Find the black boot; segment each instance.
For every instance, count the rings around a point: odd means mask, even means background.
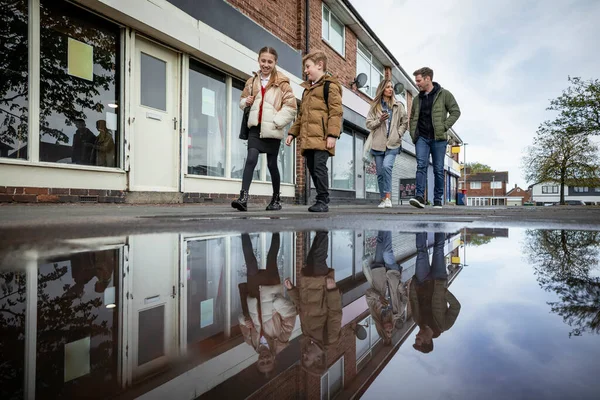
[[[247,211],[248,194],[248,190],[242,190],[241,189],[239,198],[236,200],[232,201],[231,205],[232,207],[237,209],[240,211]]]
[[[281,210],[282,209],[280,195],[279,193],[274,193],[272,197],[271,201],[266,208],[267,211]]]

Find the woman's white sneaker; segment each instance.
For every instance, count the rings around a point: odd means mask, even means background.
[[[387,200],[383,199],[378,206],[378,208],[385,208],[386,206],[386,201]]]
[[[386,198],[385,201],[385,206],[386,208],[390,208],[392,207],[392,203],[390,198]]]

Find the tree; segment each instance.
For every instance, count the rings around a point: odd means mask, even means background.
[[[553,121],[554,125],[564,127],[566,133],[578,135],[600,135],[600,80],[595,79],[583,80],[578,77],[569,77],[568,80],[571,85],[558,98],[551,100],[551,104],[548,109],[558,112],[558,117]]]
[[[493,169],[488,165],[477,162],[466,163],[466,168],[468,168],[470,172],[468,173],[473,174],[484,172],[495,172],[495,170]]]
[[[592,270],[598,267],[600,238],[600,232],[556,230],[545,231],[537,230],[528,230],[526,234],[527,239],[524,251],[534,268],[540,286],[546,291],[555,293],[558,297],[557,301],[553,301],[546,303],[551,307],[551,311],[562,317],[564,322],[573,328],[568,336],[580,336],[586,332],[600,334],[600,280]]]
[[[538,129],[533,145],[528,147],[527,153],[522,160],[526,178],[530,182],[555,182],[560,184],[560,204],[564,204],[564,185],[579,186],[600,186],[600,181],[599,177],[600,165],[598,154],[598,146],[592,143],[587,135],[569,135],[564,128],[554,122],[546,121]]]

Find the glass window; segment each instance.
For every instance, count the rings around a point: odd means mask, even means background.
[[[335,362],[321,378],[321,400],[329,400],[335,398],[335,396],[341,392],[343,388],[344,374],[344,356]]]
[[[339,53],[344,57],[345,37],[345,27],[323,3],[322,14],[322,38],[326,41]]]
[[[28,131],[28,14],[27,0],[0,0],[0,21],[2,21],[0,29],[0,157],[6,157],[22,159],[27,159]]]
[[[333,231],[331,234],[331,250],[330,254],[332,255],[331,268],[335,269],[335,278],[338,282],[353,275],[354,259],[354,231]]]
[[[470,182],[470,188],[473,189],[481,189],[481,182]]]
[[[141,104],[148,107],[154,108],[159,110],[166,111],[167,95],[167,62],[141,52],[140,68],[141,70],[141,83],[140,87],[141,93]]]
[[[42,0],[40,10],[41,63],[40,72],[40,161],[112,167],[117,166],[118,145],[120,136],[118,110],[120,71],[120,28],[103,19],[65,2]]]
[[[502,189],[502,182],[500,181],[492,181],[491,184],[491,188],[494,189]]]
[[[365,186],[367,192],[379,193],[375,161],[374,160],[370,163],[365,165]]]
[[[293,183],[293,179],[295,172],[295,166],[293,152],[294,145],[290,146],[286,146],[284,140],[282,140],[280,146],[278,158],[278,166],[282,183]],[[291,126],[291,124],[285,128],[284,133],[284,138],[288,137],[287,136],[287,132]],[[269,170],[267,168],[267,181],[271,182],[271,175]]]
[[[548,191],[549,187],[547,186],[542,186],[542,193],[544,194],[548,193]]]
[[[360,42],[358,42],[357,63],[357,73],[364,73],[368,76],[367,82],[364,87],[360,88],[361,91],[372,98],[375,97],[377,88],[379,84],[383,79],[384,75],[384,67],[382,63],[374,57],[368,49]]]
[[[233,130],[232,134],[231,153],[231,173],[230,178],[242,179],[243,172],[247,155],[247,141],[239,139],[239,129],[241,126],[243,116],[243,112],[239,107],[239,103],[245,83],[237,80],[232,80],[232,98],[230,106],[232,109],[232,126]],[[253,180],[259,180],[262,165],[260,158],[254,170]]]
[[[559,193],[559,187],[557,186],[552,186],[552,193],[555,194]]]
[[[139,312],[138,351],[138,356],[137,365],[143,365],[164,355],[165,331],[165,305],[160,306],[145,310]]]
[[[354,161],[353,140],[353,136],[343,132],[336,144],[336,156],[331,158],[332,162],[332,172],[333,174],[332,189],[354,189]]]
[[[226,90],[225,75],[210,69],[190,59],[189,94],[189,117],[188,140],[188,174],[210,176],[225,177],[226,140],[227,140]]]

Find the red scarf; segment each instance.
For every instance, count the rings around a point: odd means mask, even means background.
[[[259,125],[261,123],[262,119],[263,104],[265,95],[265,91],[266,87],[262,87],[262,84],[261,87],[261,101],[259,110],[258,121]]]

